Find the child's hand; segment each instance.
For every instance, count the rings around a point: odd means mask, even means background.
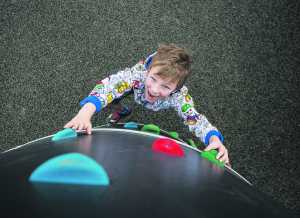
[[[86,130],[87,133],[90,134],[92,129],[91,118],[94,113],[96,109],[96,108],[93,104],[89,103],[88,103],[84,105],[75,117],[64,126],[64,128],[72,128],[75,130]]]
[[[89,134],[91,134],[92,125],[90,119],[87,117],[83,116],[79,114],[78,114],[70,121],[63,127],[66,128],[73,128],[75,130],[87,130],[85,131]]]
[[[218,137],[214,136],[213,135],[210,139],[210,143],[209,144],[205,149],[205,151],[208,151],[214,149],[218,150],[218,153],[216,157],[217,159],[230,166],[228,154],[228,150],[226,148],[222,143]]]

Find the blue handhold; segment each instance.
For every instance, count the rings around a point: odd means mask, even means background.
[[[100,165],[94,160],[87,156],[79,153],[67,153],[69,154],[60,155],[50,159],[45,162],[35,169],[28,180],[31,182],[60,183],[67,184],[90,185],[99,185],[106,186],[110,184],[109,178],[104,168]]]
[[[74,129],[70,128],[66,128],[66,129],[60,131],[55,134],[54,135],[51,139],[53,141],[57,141],[70,138],[74,138],[77,137],[77,133]]]
[[[137,123],[133,122],[128,122],[124,124],[124,128],[129,129],[138,129],[138,127]]]

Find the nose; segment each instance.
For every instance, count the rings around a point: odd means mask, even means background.
[[[151,90],[152,94],[157,95],[159,94],[159,87],[157,83],[153,84],[152,83]]]

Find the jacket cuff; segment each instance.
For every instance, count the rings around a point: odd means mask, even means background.
[[[212,130],[208,132],[205,138],[205,142],[204,140],[205,145],[208,145],[209,143],[210,138],[213,136],[217,136],[223,144],[224,140],[224,137],[223,136],[219,131],[215,130]]]
[[[96,112],[100,112],[102,104],[101,106],[101,102],[97,97],[93,96],[89,96],[87,97],[80,102],[80,106],[82,107],[83,106],[87,103],[92,103],[94,104],[96,108]]]

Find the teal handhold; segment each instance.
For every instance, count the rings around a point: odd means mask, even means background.
[[[128,122],[124,124],[124,128],[129,129],[138,129],[138,127],[137,123],[133,122]]]
[[[30,182],[55,183],[67,184],[90,185],[98,185],[105,186],[109,185],[110,181],[108,176],[104,168],[94,160],[87,156],[79,153],[67,153],[69,154],[60,155],[50,159],[45,162],[36,168],[31,175],[29,179]]]
[[[51,139],[53,141],[57,141],[65,139],[73,138],[77,137],[77,133],[76,130],[75,130],[71,128],[67,128],[65,129],[60,131],[55,134],[54,135]]]

